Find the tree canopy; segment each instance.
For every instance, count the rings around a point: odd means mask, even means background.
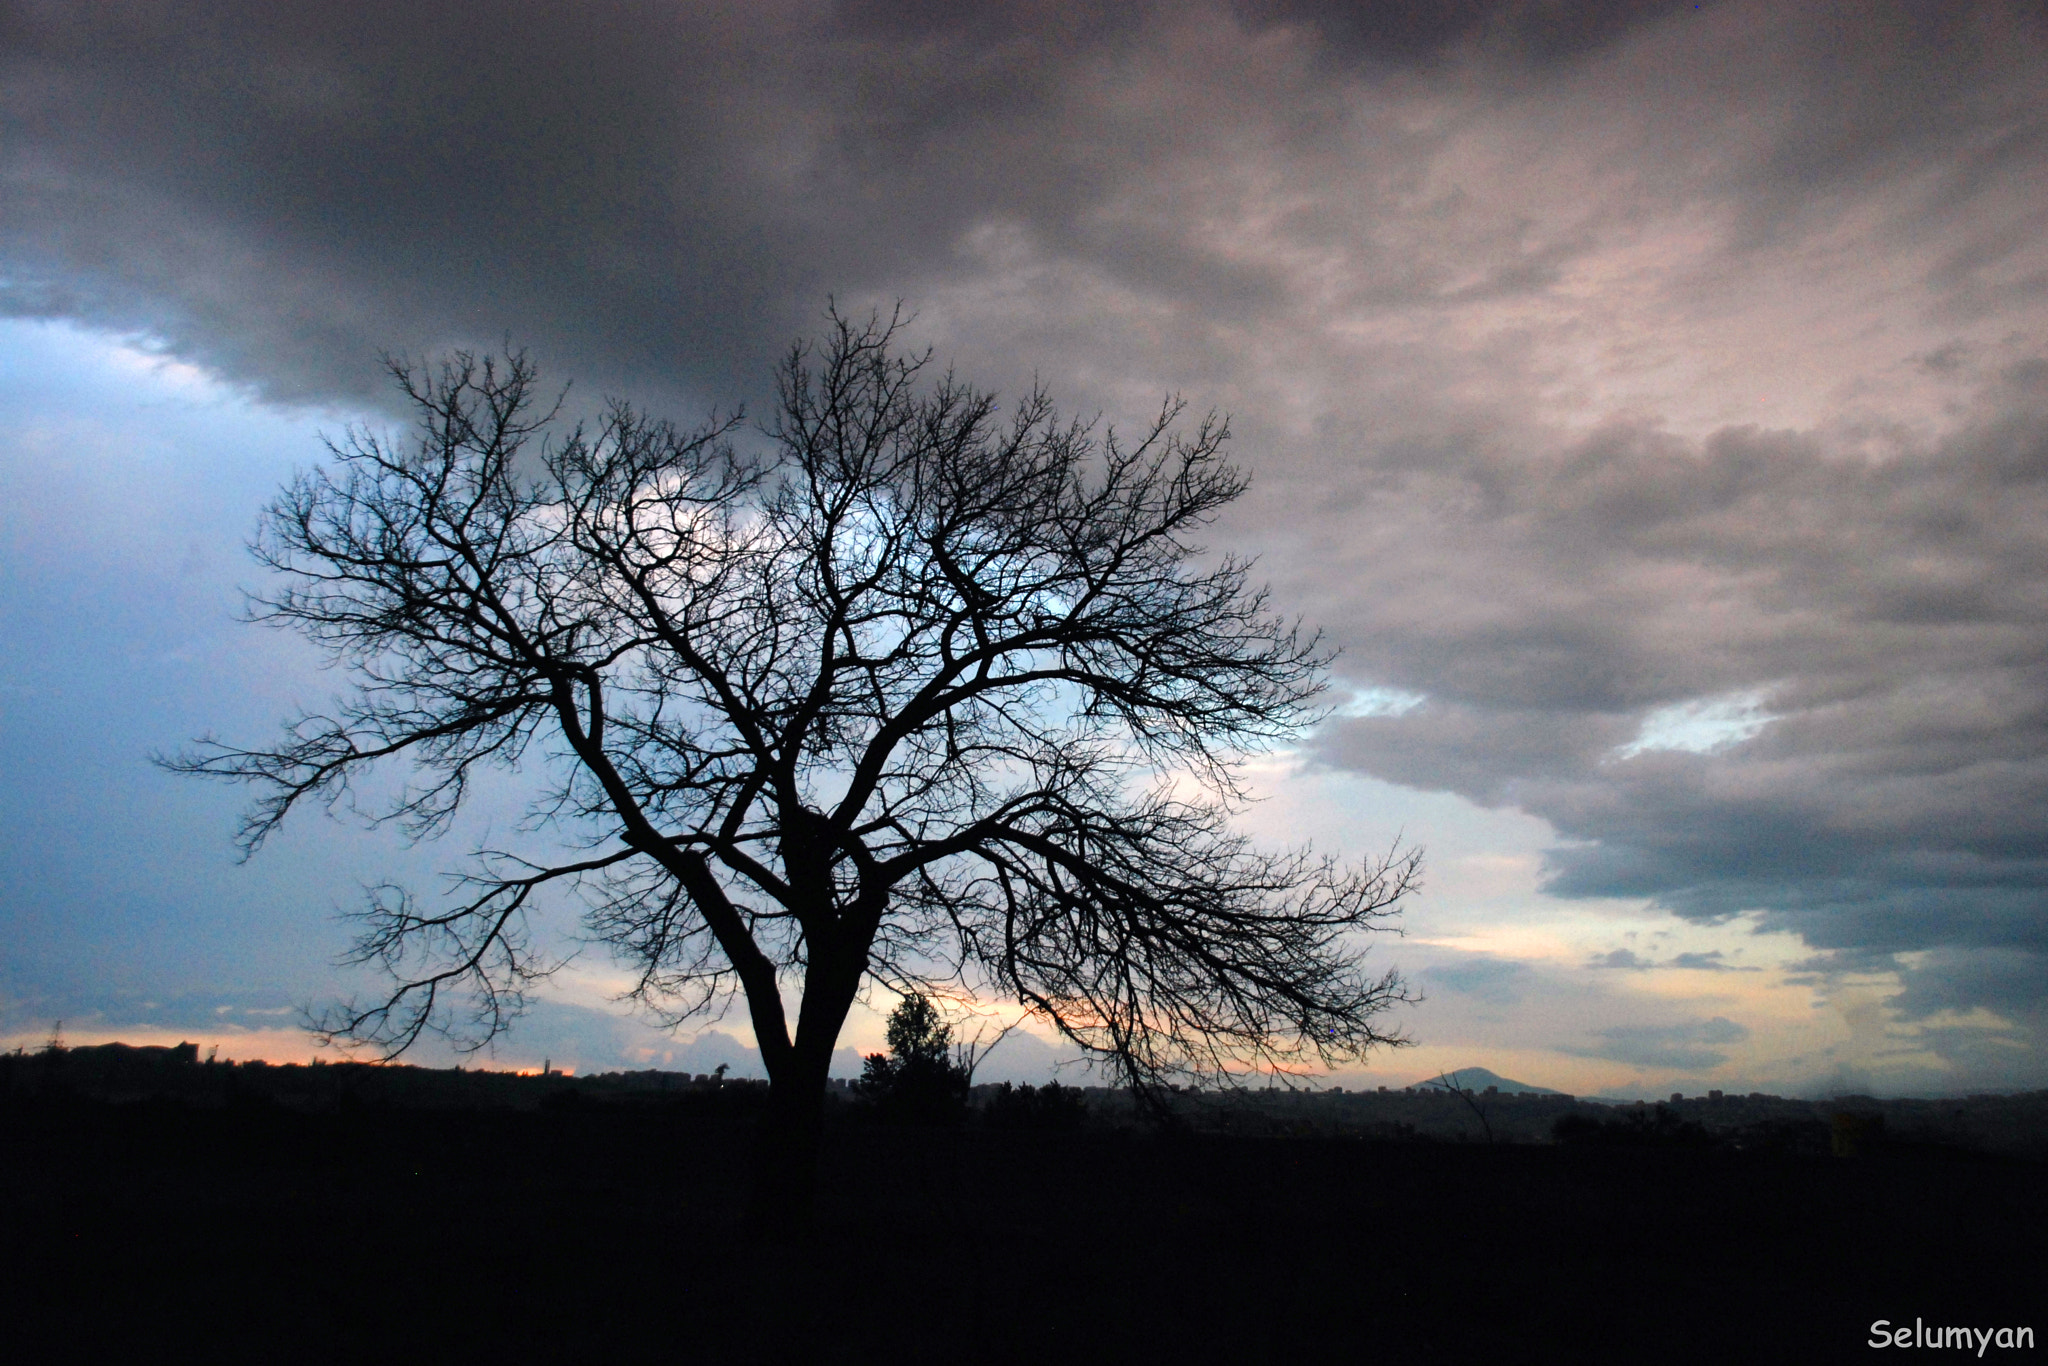
[[[1313,633],[1273,611],[1242,558],[1208,555],[1194,538],[1247,484],[1222,457],[1228,426],[1214,415],[1188,424],[1177,400],[1130,433],[1062,418],[1042,391],[1010,407],[899,349],[898,321],[834,313],[821,344],[794,346],[778,369],[778,406],[761,428],[719,418],[687,430],[615,401],[589,426],[566,425],[524,354],[390,367],[417,419],[409,437],[353,429],[271,505],[254,550],[279,585],[251,602],[254,619],[300,632],[346,671],[352,689],[331,710],[299,716],[271,748],[203,742],[172,765],[259,787],[241,839],[250,851],[305,801],[333,802],[382,760],[409,763],[410,785],[382,814],[416,836],[445,831],[482,765],[521,763],[548,775],[533,814],[562,838],[555,860],[483,851],[445,904],[386,888],[371,899],[357,956],[389,970],[391,989],[328,1022],[335,1037],[402,1050],[430,1028],[476,1043],[508,1025],[538,973],[528,917],[551,885],[581,893],[588,932],[634,969],[633,997],[675,1022],[742,997],[776,1092],[819,1091],[848,1008],[871,981],[911,994],[940,984],[1015,1000],[1131,1084],[1227,1076],[1249,1067],[1340,1061],[1397,1038],[1380,1019],[1405,993],[1397,975],[1365,971],[1361,932],[1387,926],[1420,867],[1413,850],[1352,867],[1304,851],[1264,852],[1231,827],[1243,759],[1312,723],[1328,655]]]

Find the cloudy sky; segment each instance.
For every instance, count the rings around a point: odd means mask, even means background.
[[[305,1054],[291,1011],[347,989],[339,908],[362,879],[429,876],[459,855],[309,816],[240,868],[229,845],[240,795],[161,775],[145,758],[206,730],[250,742],[338,686],[297,642],[232,620],[257,572],[241,548],[267,495],[348,421],[388,421],[377,355],[517,342],[583,394],[619,393],[681,417],[762,397],[775,354],[817,325],[826,300],[915,309],[914,335],[972,380],[1014,394],[1038,375],[1068,410],[1138,418],[1170,390],[1228,412],[1254,489],[1217,530],[1338,645],[1337,717],[1257,768],[1257,833],[1366,855],[1401,833],[1430,851],[1428,890],[1377,956],[1406,970],[1429,998],[1405,1017],[1418,1047],[1376,1059],[1363,1081],[1401,1081],[1466,1064],[1590,1095],[1705,1089],[1918,1093],[2048,1085],[2048,16],[2039,4],[1389,0],[1385,3],[836,3],[0,4],[0,1038],[204,1037],[238,1056]],[[606,1013],[617,973],[588,954],[498,1055],[502,1063],[745,1060],[740,1018],[692,1045]],[[514,777],[478,816],[517,809]]]

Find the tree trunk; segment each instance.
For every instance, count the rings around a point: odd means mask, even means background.
[[[802,1241],[811,1228],[816,1202],[819,1152],[821,1147],[824,1076],[822,1072],[814,1079],[802,1075],[772,1078],[768,1105],[755,1135],[747,1222],[755,1237],[772,1244]],[[810,1071],[791,1067],[790,1072]]]
[[[811,1227],[816,1204],[825,1094],[833,1050],[857,990],[866,959],[864,940],[857,950],[820,932],[812,938],[812,958],[792,1044],[769,1063],[771,1096],[757,1136],[748,1219],[756,1236],[772,1243],[804,1239]]]
[[[770,1099],[757,1134],[750,1197],[750,1222],[757,1237],[773,1242],[799,1241],[809,1233],[815,1208],[825,1095],[834,1045],[853,993],[834,990],[838,983],[820,983],[814,966],[793,1045],[782,1055],[780,1066],[770,1068]]]

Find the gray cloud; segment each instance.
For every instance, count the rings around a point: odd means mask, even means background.
[[[1600,1042],[1590,1047],[1564,1047],[1560,1051],[1644,1067],[1709,1070],[1727,1061],[1728,1055],[1712,1046],[1740,1042],[1749,1036],[1748,1029],[1722,1016],[1670,1025],[1639,1025],[1615,1026],[1594,1032]]]
[[[1607,429],[1540,461],[1420,476],[1386,499],[1408,518],[1398,632],[1357,627],[1363,675],[1431,697],[1406,714],[1335,720],[1317,740],[1326,762],[1536,812],[1574,842],[1550,852],[1547,888],[1560,896],[1648,896],[1684,916],[1711,921],[1758,909],[1765,929],[1792,929],[1817,947],[1885,954],[1975,948],[2038,956],[2048,945],[2048,440],[2048,420],[2030,367],[2016,368],[1985,385],[1972,416],[1943,438],[1870,458],[1827,437],[1727,430],[1695,443],[1641,430]],[[1753,688],[1767,722],[1752,737],[1714,752],[1620,751],[1660,706]],[[1979,1001],[2007,1005],[2048,996],[2048,976],[2020,973],[1976,979]],[[1915,1010],[1924,993],[1910,986],[1899,1006]],[[1927,969],[1892,960],[1910,979]]]
[[[1518,1002],[1534,980],[1534,972],[1527,964],[1511,959],[1482,955],[1467,955],[1450,962],[1431,965],[1426,972],[1428,983],[1460,994],[1473,996],[1494,1004],[1512,1004]]]
[[[137,1028],[170,1031],[234,1031],[254,1029],[290,1029],[298,1023],[299,1011],[290,999],[274,994],[227,991],[210,993],[174,992],[150,1000],[107,991],[66,991],[61,1002],[25,995],[0,996],[0,1031],[10,1034],[61,1031],[68,1035],[84,1030]]]
[[[1387,0],[1366,6],[1337,0],[1237,0],[1232,8],[1254,31],[1280,23],[1311,26],[1337,56],[1350,61],[1388,65],[1429,65],[1461,49],[1478,48],[1497,59],[1520,59],[1542,63],[1562,61],[1605,47],[1635,28],[1677,11],[1699,8],[1688,0],[1572,0],[1564,4],[1537,0]]]
[[[1586,965],[1591,968],[1642,971],[1663,969],[1720,972],[1757,972],[1759,968],[1728,963],[1722,951],[1684,952],[1662,961],[1643,957],[1625,948],[1593,956]]]

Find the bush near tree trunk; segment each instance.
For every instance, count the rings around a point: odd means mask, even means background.
[[[905,997],[892,1013],[887,1026],[888,1054],[867,1054],[857,1091],[872,1105],[877,1116],[888,1122],[927,1125],[956,1125],[966,1118],[969,1081],[966,1071],[951,1056],[952,1032],[928,997],[916,993]]]

